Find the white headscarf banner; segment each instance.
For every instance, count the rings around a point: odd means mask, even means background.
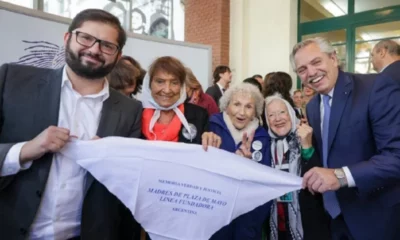
[[[141,103],[142,101],[143,108],[147,108],[156,109],[151,119],[149,126],[149,131],[154,134],[153,129],[155,124],[159,118],[162,110],[173,110],[176,114],[184,127],[188,132],[191,137],[192,135],[192,131],[187,120],[182,112],[177,108],[183,103],[184,103],[187,97],[185,84],[182,85],[180,93],[180,97],[177,102],[169,107],[161,107],[154,99],[151,93],[150,84],[150,77],[147,72],[143,81],[142,90],[142,94],[140,97]]]
[[[67,144],[61,153],[66,157],[77,162],[81,166],[88,171],[112,193],[118,197],[131,211],[135,218],[149,234],[152,240],[160,240],[173,239],[180,240],[195,239],[204,240],[208,239],[216,232],[237,217],[254,209],[279,196],[301,188],[301,178],[296,176],[276,170],[241,157],[232,153],[211,147],[206,153],[200,145],[113,137],[109,137],[98,140],[86,141],[73,141]]]

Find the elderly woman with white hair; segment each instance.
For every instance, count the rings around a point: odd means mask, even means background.
[[[266,130],[259,124],[259,118],[263,111],[264,100],[260,91],[257,87],[249,83],[243,83],[229,87],[220,100],[220,108],[222,112],[214,115],[210,119],[210,131],[221,137],[221,142],[220,148],[230,152],[235,153],[258,163],[269,166],[271,165],[270,150],[270,138]],[[262,239],[262,228],[264,221],[268,218],[270,210],[270,203],[266,203],[250,212],[239,217],[230,224],[223,228],[212,237],[211,240],[222,239],[236,240],[251,239]]]
[[[289,102],[282,98],[281,94],[276,94],[266,98],[266,112],[269,136],[271,137],[271,153],[272,159],[271,164],[273,168],[300,176],[313,167],[320,165],[320,162],[312,144],[312,128],[306,124],[300,124],[300,121],[296,118],[296,114],[293,108]],[[325,213],[323,206],[321,195],[308,192],[308,190],[301,190],[288,193],[273,201],[268,227],[269,233],[268,240],[311,240],[330,239],[328,217]]]

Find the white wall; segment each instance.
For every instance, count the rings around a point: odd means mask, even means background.
[[[230,13],[230,66],[233,71],[234,81],[240,81],[255,74],[260,74],[264,76],[269,72],[276,71],[284,71],[289,73],[292,77],[294,82],[293,87],[296,88],[296,76],[290,65],[289,57],[291,49],[297,41],[297,0],[231,0]]]

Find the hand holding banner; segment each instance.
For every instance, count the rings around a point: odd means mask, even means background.
[[[148,141],[137,139],[114,137],[110,137],[92,141],[75,141],[68,143],[61,153],[76,162],[87,170],[112,193],[118,197],[131,211],[135,218],[145,229],[149,234],[152,240],[181,239],[209,239],[214,233],[237,217],[252,210],[265,203],[284,194],[301,188],[301,178],[287,173],[270,168],[223,150],[212,148],[205,152],[200,145],[154,141]]]

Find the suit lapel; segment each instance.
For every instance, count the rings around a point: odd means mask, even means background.
[[[49,74],[39,81],[37,85],[37,101],[36,103],[37,109],[34,116],[34,123],[32,127],[36,128],[35,132],[41,132],[47,128],[52,125],[57,126],[58,125],[59,111],[60,105],[61,89],[62,73],[63,69],[61,68],[56,70],[52,70]],[[45,183],[47,180],[52,161],[52,157],[48,157],[43,159],[42,166],[44,166],[45,171],[38,171],[38,177],[40,181]]]
[[[350,95],[353,87],[351,77],[343,72],[339,71],[339,75],[337,83],[336,83],[332,101],[331,111],[329,123],[328,148],[328,154],[331,147],[334,139],[336,135],[339,124],[348,99]]]
[[[317,146],[320,152],[322,152],[322,143],[321,126],[321,122],[320,103],[320,95],[318,95],[312,99],[308,104],[310,105],[310,110],[308,111],[311,116],[308,117],[312,128],[313,128],[314,134],[317,144]]]
[[[121,111],[115,107],[119,101],[114,92],[110,88],[110,95],[108,99],[104,101],[99,125],[97,132],[97,136],[101,137],[101,138],[115,135],[117,127],[119,123],[121,115]],[[95,178],[89,173],[87,173],[84,192],[85,196]]]

